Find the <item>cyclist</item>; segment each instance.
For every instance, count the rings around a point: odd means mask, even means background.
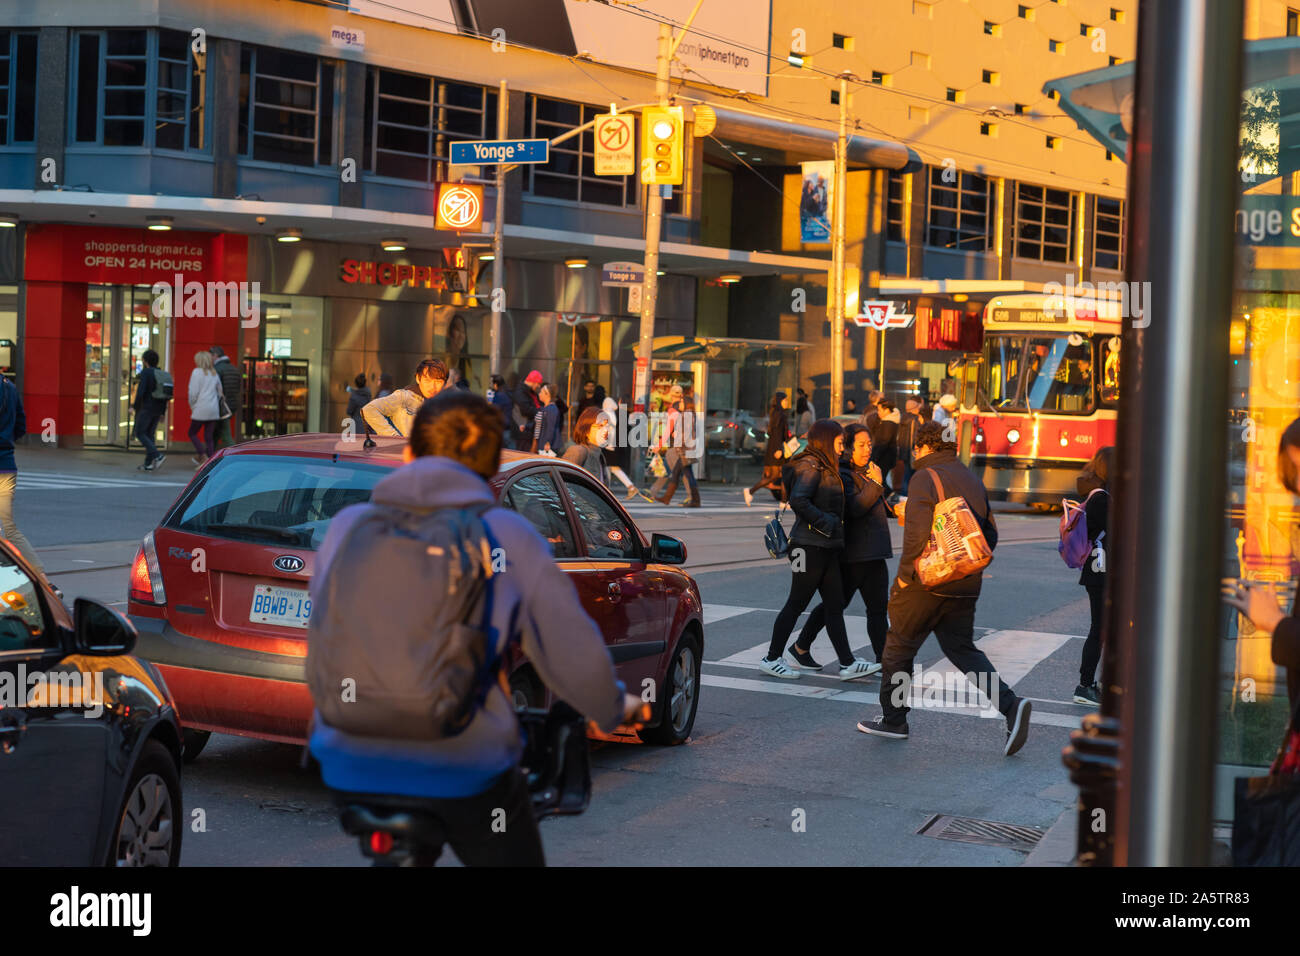
[[[493,573],[489,637],[518,644],[541,680],[560,697],[608,732],[641,706],[640,698],[623,694],[600,630],[584,610],[573,586],[557,566],[546,542],[523,517],[496,504],[487,480],[498,468],[502,435],[499,412],[482,397],[452,388],[422,403],[412,419],[405,465],[376,483],[371,500],[378,504],[418,511],[487,508],[481,514],[493,545],[505,559],[505,571]],[[344,803],[358,802],[423,812],[438,820],[446,841],[465,865],[544,865],[543,848],[525,779],[520,769],[523,743],[511,696],[498,680],[466,728],[456,736],[428,742],[357,736],[324,724],[317,713],[309,743],[326,783]],[[334,518],[318,554],[312,589],[315,594],[349,529],[370,505],[361,504],[342,509]],[[376,608],[375,641],[383,639],[382,608]],[[434,600],[436,594],[411,594],[411,600]],[[442,847],[430,847],[435,860]]]

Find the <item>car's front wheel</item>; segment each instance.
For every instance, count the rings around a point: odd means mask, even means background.
[[[668,745],[681,744],[689,738],[696,717],[701,676],[701,653],[698,639],[689,631],[682,635],[668,667],[663,694],[661,719],[658,726],[639,731],[640,738],[649,743]]]
[[[124,801],[119,810],[117,831],[111,845],[112,865],[119,867],[170,867],[179,865],[183,827],[179,773],[173,755],[158,740],[149,740],[144,747],[129,780]]]

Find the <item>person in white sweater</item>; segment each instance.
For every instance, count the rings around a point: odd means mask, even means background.
[[[439,394],[448,384],[449,374],[446,366],[440,359],[424,359],[416,369],[413,383],[408,387],[395,390],[391,394],[374,399],[362,408],[361,413],[368,427],[375,435],[409,437],[412,420],[424,401]]]
[[[196,465],[201,465],[214,454],[215,428],[222,417],[221,404],[222,392],[221,379],[214,369],[213,356],[207,349],[195,353],[195,367],[188,381],[188,399],[191,411],[191,420],[188,436],[195,446],[196,453],[192,460]],[[202,431],[202,442],[198,436]]]

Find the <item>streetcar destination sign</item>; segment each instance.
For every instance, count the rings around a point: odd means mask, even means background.
[[[532,164],[549,162],[549,141],[545,139],[469,142],[452,142],[450,150],[450,165],[479,165],[505,163]]]

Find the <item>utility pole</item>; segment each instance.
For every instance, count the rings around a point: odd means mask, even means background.
[[[839,76],[839,126],[836,146],[833,193],[835,207],[832,214],[832,277],[828,284],[832,299],[829,315],[831,327],[831,366],[830,379],[831,393],[829,417],[842,413],[843,403],[845,321],[845,231],[847,176],[847,136],[848,80],[854,75],[843,71]]]
[[[491,315],[489,353],[489,374],[502,374],[501,362],[502,354],[501,346],[504,305],[504,276],[503,243],[507,164],[498,163],[496,174],[496,201],[493,245],[492,288],[490,302],[492,311]],[[497,109],[497,140],[505,140],[508,134],[508,87],[506,79],[501,79],[499,86]]]
[[[634,406],[648,415],[651,386],[651,365],[657,297],[657,279],[663,203],[660,185],[647,186],[646,204],[644,269],[639,341],[634,379]],[[671,28],[666,24],[660,23],[656,64],[656,97],[660,106],[668,106],[671,54]],[[644,476],[645,460],[643,456],[633,455],[633,481],[640,485]]]

